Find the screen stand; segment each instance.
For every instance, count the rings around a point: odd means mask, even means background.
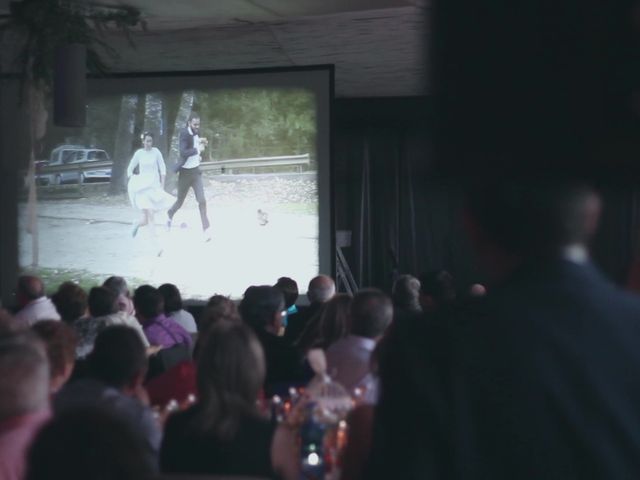
[[[351,231],[336,231],[336,288],[338,292],[343,291],[351,295],[355,294],[359,290],[347,261],[342,251],[342,248],[351,246]]]

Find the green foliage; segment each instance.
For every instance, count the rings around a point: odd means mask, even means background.
[[[201,135],[209,139],[209,148],[204,155],[215,160],[271,156],[292,155],[309,153],[313,170],[316,154],[316,118],[315,99],[311,92],[301,89],[275,89],[253,88],[249,89],[231,89],[196,93],[194,110],[201,115]],[[92,99],[87,110],[87,126],[82,129],[60,128],[50,124],[44,143],[42,157],[58,144],[70,142],[104,149],[113,157],[116,151],[117,135],[121,104],[121,97],[106,96]],[[126,153],[121,161],[127,163],[133,153],[140,145],[139,136],[144,126],[146,113],[144,95],[141,95],[134,117],[130,119],[134,126],[133,144],[121,146]],[[166,135],[169,140],[179,133],[174,127],[180,101],[180,94],[170,93],[161,97],[166,117]],[[166,146],[162,154],[168,163],[170,154]]]
[[[278,89],[248,88],[246,89],[223,90],[197,94],[195,110],[199,112],[201,117],[201,135],[209,139],[213,159],[225,159],[302,154],[309,153],[313,162],[315,158],[316,126],[316,111],[313,93],[303,89]]]

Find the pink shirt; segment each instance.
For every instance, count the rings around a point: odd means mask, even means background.
[[[25,472],[27,452],[33,440],[43,425],[51,416],[50,411],[46,410],[13,417],[0,421],[0,479],[5,480],[22,480]]]

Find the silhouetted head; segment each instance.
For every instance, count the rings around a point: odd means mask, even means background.
[[[288,277],[280,277],[274,286],[282,291],[285,299],[285,308],[288,308],[295,304],[298,298],[299,292],[297,283],[292,279]]]
[[[284,309],[284,297],[281,291],[274,287],[264,285],[262,286],[251,286],[245,292],[239,307],[240,313],[244,321],[258,332],[264,330],[273,333],[277,333],[282,325],[283,315],[287,313]]]
[[[62,320],[70,323],[81,317],[86,316],[88,305],[88,297],[85,291],[76,283],[68,281],[61,284],[51,298]]]
[[[335,295],[335,283],[333,279],[326,275],[318,275],[311,280],[308,286],[307,296],[311,304],[316,303],[323,303],[327,301]]]
[[[42,281],[39,277],[28,275],[22,275],[18,279],[16,294],[18,305],[22,307],[35,300],[44,296],[45,292],[44,289],[44,285]]]
[[[365,289],[360,291],[354,296],[351,306],[351,334],[374,339],[382,336],[391,323],[393,318],[393,307],[391,301],[388,296],[381,291],[376,289]]]

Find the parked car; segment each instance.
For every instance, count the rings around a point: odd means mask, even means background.
[[[106,151],[100,149],[90,148],[86,148],[80,145],[62,145],[53,149],[51,153],[50,158],[46,165],[41,168],[41,172],[38,176],[41,184],[50,184],[57,185],[71,183],[106,182],[110,181],[112,168],[111,164],[94,169],[86,169],[87,163],[94,162],[111,162],[110,158]],[[55,168],[64,165],[77,165],[78,168],[59,170]]]

